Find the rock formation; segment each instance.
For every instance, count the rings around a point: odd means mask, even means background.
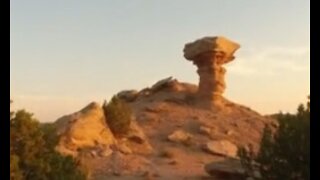
[[[83,149],[92,149],[92,151],[98,151],[102,154],[109,151],[110,146],[113,145],[118,146],[118,148],[123,150],[126,147],[132,151],[136,153],[143,154],[150,154],[153,150],[146,137],[143,131],[134,119],[132,119],[129,129],[126,135],[121,139],[115,138],[106,122],[106,118],[103,111],[102,107],[97,103],[93,102],[88,105],[84,108],[78,112],[68,115],[64,116],[56,121],[55,124],[57,128],[57,134],[61,137],[58,144],[56,148],[59,152],[66,155],[77,156],[79,151]],[[127,152],[130,150],[124,150]]]
[[[217,141],[210,141],[205,144],[204,149],[205,150],[213,154],[225,156],[235,158],[237,157],[237,153],[238,149],[236,145],[227,140],[219,140]]]
[[[188,60],[192,61],[198,68],[197,72],[200,76],[200,80],[197,94],[199,101],[204,102],[207,107],[211,107],[213,105],[217,107],[222,105],[220,101],[226,86],[225,85],[224,76],[226,72],[225,68],[221,66],[233,60],[234,58],[233,54],[240,46],[240,45],[224,37],[217,36],[215,37],[206,37],[202,38],[190,43],[187,43],[184,48],[184,57]]]
[[[109,145],[116,143],[115,139],[106,122],[102,108],[98,104],[93,102],[88,105],[84,108],[78,112],[68,115],[64,116],[56,121],[55,124],[57,128],[57,134],[61,137],[57,147],[55,148],[61,153],[67,155],[77,156],[78,151],[82,148],[93,147],[100,147],[109,148]]]
[[[230,158],[224,159],[226,160],[216,162],[212,162],[205,165],[204,168],[207,173],[211,175],[217,179],[243,179],[247,176],[245,176],[245,171],[241,165],[239,160]]]
[[[138,96],[138,91],[134,90],[126,90],[119,92],[117,95],[119,98],[124,100],[130,102],[134,101]]]
[[[117,96],[128,104],[132,111],[132,119],[128,132],[121,136],[114,136],[109,129],[103,109],[97,103],[92,103],[80,111],[59,119],[56,123],[60,140],[57,148],[61,153],[74,155],[82,160],[92,173],[94,179],[139,179],[143,178],[150,179],[193,179],[210,178],[209,175],[217,179],[227,179],[231,177],[239,179],[245,176],[237,155],[237,148],[250,146],[254,152],[258,152],[263,131],[266,125],[272,125],[276,122],[270,117],[266,117],[245,106],[230,101],[222,96],[225,89],[224,75],[226,71],[221,65],[234,60],[234,52],[241,46],[223,37],[206,37],[185,45],[184,54],[186,59],[192,61],[197,66],[200,79],[199,86],[184,82],[180,82],[172,77],[165,78],[148,87],[137,90],[129,90],[118,92]],[[82,150],[76,155],[78,149]]]

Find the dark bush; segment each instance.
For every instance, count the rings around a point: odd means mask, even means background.
[[[260,146],[260,149],[257,155],[254,155],[253,151],[240,147],[239,154],[242,164],[250,175],[255,171],[259,171],[261,173],[262,179],[281,179],[306,180],[310,179],[310,102],[308,102],[306,108],[302,105],[298,106],[298,111],[295,115],[289,114],[281,114],[277,115],[279,126],[275,133],[272,133],[271,128],[267,126],[264,131]]]
[[[109,126],[114,135],[118,136],[125,135],[128,131],[129,130],[132,116],[132,112],[129,106],[123,101],[116,96],[114,96],[108,104],[106,102],[103,106],[104,111],[107,123]]]
[[[74,159],[70,157],[66,157],[61,155],[54,150],[58,138],[55,134],[52,124],[46,124],[43,128],[37,120],[32,117],[32,114],[23,110],[15,112],[10,112],[10,180],[15,180],[84,180],[86,176],[83,172],[79,170],[77,165]]]

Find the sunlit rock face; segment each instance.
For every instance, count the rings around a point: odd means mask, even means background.
[[[183,51],[185,59],[192,61],[198,68],[197,72],[200,78],[197,95],[199,101],[207,107],[219,107],[223,106],[221,102],[222,100],[222,95],[224,92],[226,87],[225,82],[225,77],[226,69],[222,65],[234,60],[234,54],[236,50],[240,48],[240,45],[224,37],[220,36],[213,37],[206,37],[202,38],[190,43],[186,44]]]

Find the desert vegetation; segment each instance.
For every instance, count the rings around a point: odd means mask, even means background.
[[[281,113],[276,116],[279,124],[277,130],[273,133],[268,125],[267,128],[266,126],[261,142],[260,150],[256,156],[250,149],[240,148],[239,153],[243,165],[247,171],[248,174],[252,174],[260,171],[262,179],[310,179],[310,99],[305,107],[302,103],[299,107],[296,114],[285,114]]]
[[[109,126],[114,135],[119,136],[123,135],[127,133],[130,127],[131,117],[132,119],[132,113],[130,107],[122,100],[116,96],[113,96],[109,103],[104,102],[103,108],[105,115],[107,123]]]
[[[61,155],[57,152],[54,149],[58,139],[54,132],[54,128],[51,123],[42,125],[33,117],[32,113],[23,110],[19,110],[15,112],[10,112],[10,179],[13,180],[63,180],[78,180],[85,179],[85,174],[78,169],[77,162],[71,157]]]

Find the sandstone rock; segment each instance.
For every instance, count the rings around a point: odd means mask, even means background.
[[[146,137],[144,133],[140,127],[138,125],[136,121],[132,121],[130,125],[130,128],[128,133],[126,137],[130,140],[135,142],[139,144],[144,144],[142,143],[146,142]]]
[[[151,89],[149,88],[145,88],[143,89],[139,92],[139,96],[149,96],[151,93]]]
[[[209,107],[213,106],[220,107],[224,105],[221,101],[223,93],[225,89],[225,85],[224,76],[226,72],[225,68],[221,65],[234,59],[233,53],[241,46],[236,43],[226,38],[219,36],[215,37],[206,37],[202,38],[190,43],[187,43],[184,48],[184,56],[187,60],[191,60],[198,68],[197,73],[199,74],[200,78],[199,86],[197,95],[200,103],[205,106]]]
[[[120,143],[119,145],[118,143],[118,147],[119,151],[123,153],[124,154],[132,154],[132,150],[125,144],[124,143]]]
[[[103,111],[99,104],[93,102],[78,112],[63,117],[59,119],[55,122],[57,129],[57,133],[60,137],[56,150],[62,154],[76,156],[77,154],[77,150],[83,147],[93,147],[99,145],[107,145],[114,144],[116,141],[108,126],[107,126]]]
[[[217,36],[213,37],[204,37],[193,42],[189,43],[186,44],[183,51],[184,51],[184,57],[189,60],[193,60],[199,55],[203,53],[210,52],[221,52],[225,54],[225,56],[231,59],[224,59],[230,61],[233,56],[233,54],[240,46],[240,45],[224,37],[220,36]]]
[[[130,139],[130,140],[136,143],[141,144],[142,144],[146,141],[143,137],[134,135],[128,138]]]
[[[211,141],[205,144],[204,149],[205,150],[211,153],[216,155],[220,155],[230,157],[237,157],[237,153],[238,149],[237,146],[229,141],[225,140],[219,140],[217,141]]]
[[[245,170],[243,169],[239,160],[231,159],[227,158],[229,159],[222,160],[224,161],[212,162],[210,163],[205,165],[205,171],[212,176],[216,176],[220,178],[225,179],[232,177],[233,178],[241,179],[245,177]]]
[[[111,155],[112,154],[112,150],[110,148],[106,148],[106,149],[101,150],[99,154],[101,157],[107,157]]]
[[[179,83],[177,79],[175,79],[173,80],[168,83],[168,87],[171,91],[175,92],[179,92],[184,90],[184,87]]]
[[[171,159],[175,157],[176,155],[175,151],[173,151],[173,150],[169,148],[165,148],[160,154],[160,157],[168,158]]]
[[[145,107],[145,111],[148,112],[154,113],[158,113],[162,111],[161,109],[156,107],[148,106],[149,107]]]
[[[97,157],[97,152],[95,150],[91,150],[93,151],[90,151],[90,155],[94,158],[95,157]]]
[[[185,142],[189,141],[192,137],[192,135],[182,130],[177,130],[175,131],[171,134],[168,136],[168,140],[172,141],[173,142],[185,143]]]
[[[139,94],[138,91],[134,90],[126,90],[119,92],[117,95],[119,98],[129,102],[133,101],[137,98]]]
[[[173,81],[173,78],[171,77],[170,77],[160,80],[154,84],[151,88],[151,90],[155,92],[156,91],[164,87],[167,87],[169,83]]]
[[[176,160],[172,160],[168,162],[168,164],[173,165],[177,165],[178,163],[178,161]]]
[[[211,135],[212,130],[211,129],[211,128],[204,126],[200,126],[200,130],[199,128],[200,133],[207,135]]]
[[[128,147],[132,150],[133,153],[145,154],[149,154],[153,152],[153,149],[148,140],[142,129],[139,126],[135,120],[133,120],[130,125],[129,131],[128,132],[125,136],[128,140],[126,143]]]
[[[235,133],[231,130],[227,130],[226,133],[226,135],[230,136],[234,134]]]

